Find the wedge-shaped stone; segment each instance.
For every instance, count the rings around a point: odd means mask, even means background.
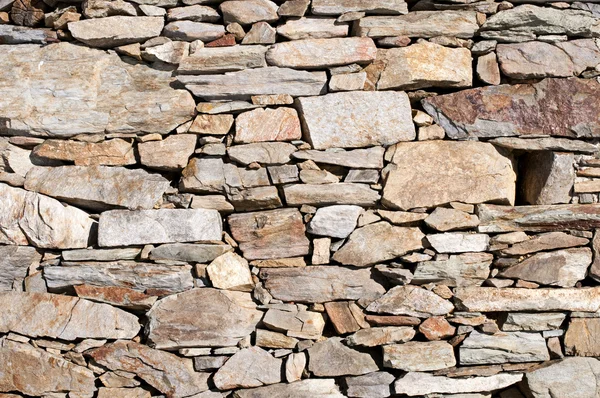
[[[464,253],[466,254],[452,255],[446,260],[424,261],[418,263],[413,276],[412,283],[433,283],[444,284],[448,286],[480,286],[489,277],[490,267],[494,256],[490,253]]]
[[[600,318],[573,318],[570,322],[564,339],[565,351],[567,355],[596,357],[600,356],[600,344],[599,340],[600,336]]]
[[[533,398],[548,398],[552,397],[571,398],[592,398],[600,396],[600,385],[597,381],[600,376],[600,361],[594,358],[589,358],[571,357],[542,368],[531,371],[526,373],[524,382],[527,386],[528,390]]]
[[[429,373],[419,372],[409,372],[403,377],[397,380],[394,384],[396,394],[405,394],[409,396],[422,396],[435,393],[452,394],[456,394],[477,393],[483,391],[493,391],[502,389],[508,387],[521,381],[523,377],[523,373],[503,373],[486,377],[454,378],[443,376],[435,376]]]
[[[504,331],[544,331],[560,329],[561,325],[566,317],[566,313],[507,313],[502,323],[501,329]]]
[[[228,390],[236,388],[246,388],[257,387],[281,382],[281,376],[282,360],[274,358],[271,354],[259,347],[254,346],[252,347],[243,349],[232,356],[215,374],[213,378],[216,387],[220,390]]]
[[[344,37],[348,35],[348,25],[344,24],[336,24],[336,18],[301,18],[297,20],[289,20],[284,24],[277,27],[277,34],[278,34],[290,40],[311,39],[318,39]]]
[[[120,307],[132,310],[145,311],[149,310],[158,297],[146,294],[129,288],[106,286],[102,287],[87,285],[77,285],[74,288],[78,297],[96,302],[106,303],[112,306]]]
[[[249,293],[216,290],[211,288],[200,288],[169,296],[157,302],[148,314],[149,322],[145,328],[150,342],[158,349],[169,349],[190,347],[235,346],[239,340],[249,335],[254,331],[263,314],[257,310]]]
[[[479,224],[479,220],[477,216],[462,211],[457,209],[438,207],[423,221],[430,227],[442,232],[460,229],[469,229],[475,227]]]
[[[455,293],[455,297],[458,303],[457,307],[473,312],[534,311],[541,312],[556,311],[572,311],[595,312],[600,309],[600,288],[556,289],[532,289],[520,288],[502,289],[482,287],[472,287],[470,288],[458,288]]]
[[[562,232],[550,232],[535,236],[530,239],[514,244],[510,247],[501,251],[503,255],[519,256],[542,251],[573,247],[576,246],[583,246],[588,244],[589,240],[585,238],[579,237]]]
[[[9,186],[5,184],[0,184],[0,230],[0,243],[16,245],[31,245],[42,248],[57,249],[84,248],[90,243],[92,228],[94,223],[88,214],[72,206],[64,206],[58,201],[49,197]]]
[[[484,334],[474,331],[463,341],[460,347],[459,354],[461,365],[474,365],[504,363],[516,363],[542,361],[548,361],[550,357],[545,340],[540,333],[509,332],[492,335]]]
[[[143,170],[118,167],[98,166],[74,166],[42,167],[34,166],[27,175],[25,182],[25,189],[45,194],[70,203],[95,210],[104,210],[109,208],[120,207],[132,209],[150,209],[161,199],[162,195],[169,186],[169,181],[158,174],[151,174]]]
[[[349,346],[361,346],[372,347],[394,343],[404,343],[411,340],[415,335],[415,331],[412,327],[396,326],[386,326],[382,327],[374,327],[362,329],[347,337],[346,341]]]
[[[442,12],[436,11],[418,11],[412,12],[406,15],[394,17],[368,17],[360,19],[355,26],[355,34],[361,36],[376,37],[397,36],[420,37],[428,38],[440,36],[446,36],[462,38],[469,38],[473,37],[479,28],[477,21],[476,12],[470,11],[454,11],[446,10]]]
[[[378,169],[383,168],[383,156],[385,151],[383,147],[377,146],[371,148],[351,150],[347,151],[339,149],[325,151],[307,150],[298,151],[293,154],[293,158],[304,160],[312,160],[317,163],[324,164],[329,164],[358,169]]]
[[[67,140],[57,140],[49,139],[34,148],[32,154],[38,157],[49,159],[68,161],[74,162],[76,166],[100,165],[115,166],[135,165],[136,161],[132,144],[122,139],[115,139],[104,141],[97,143],[89,143],[81,141]]]
[[[80,338],[89,338],[130,339],[136,336],[140,328],[138,318],[134,315],[106,304],[94,303],[90,301],[69,296],[41,293],[1,292],[0,297],[0,332],[5,333],[12,332],[32,337],[48,337],[66,340],[74,340]],[[88,321],[94,318],[94,322]]]
[[[402,0],[373,0],[369,1],[357,0],[316,0],[312,2],[311,10],[314,15],[340,15],[352,12],[365,12],[369,14],[382,14],[389,15],[408,14],[408,9],[407,4]]]
[[[234,143],[248,143],[268,141],[290,141],[300,139],[302,135],[299,118],[296,110],[292,108],[280,107],[275,109],[258,109],[240,114],[236,119],[236,131],[234,139]]]
[[[386,314],[399,315],[405,315],[424,318],[436,315],[445,315],[451,312],[455,308],[450,302],[442,298],[436,294],[420,287],[407,285],[409,286],[397,286],[392,288],[384,295],[372,303],[367,307],[367,311]]]
[[[427,141],[429,142],[399,143],[395,146],[392,161],[394,166],[390,168],[384,187],[382,203],[391,208],[406,210],[417,207],[431,207],[455,201],[467,203],[499,202],[509,204],[514,204],[516,176],[509,158],[503,156],[490,144],[478,142]]]
[[[334,379],[306,379],[292,383],[285,383],[251,389],[247,389],[239,390],[234,393],[234,397],[239,398],[287,398],[291,397],[298,398],[344,398],[345,396],[339,390]]]
[[[168,171],[178,171],[184,168],[188,163],[188,159],[194,152],[197,140],[197,136],[193,134],[179,134],[169,136],[160,141],[151,141],[138,144],[138,150],[140,158],[140,162],[146,167],[156,169]]]
[[[269,65],[281,67],[298,68],[320,68],[344,65],[355,63],[369,63],[376,58],[377,49],[372,39],[368,38],[363,38],[353,37],[351,38],[311,39],[299,40],[278,43],[270,47],[266,54],[266,59]]]
[[[446,132],[449,137],[455,139],[471,137],[494,137],[528,135],[545,135],[571,137],[593,137],[600,136],[600,104],[591,100],[600,88],[600,83],[593,79],[556,79],[550,78],[534,84],[506,85],[492,86],[460,91],[456,93],[427,98],[422,103],[424,108]],[[522,104],[528,104],[525,110]]]
[[[175,243],[161,245],[153,249],[149,254],[149,258],[156,261],[167,260],[189,262],[206,263],[210,262],[216,258],[233,249],[228,245],[197,244]]]
[[[371,92],[356,92],[336,93],[318,97],[298,98],[299,112],[304,126],[305,137],[315,149],[340,148],[358,148],[379,145],[388,146],[401,141],[410,141],[416,137],[408,96],[403,92]]]
[[[254,285],[248,263],[244,258],[232,252],[228,252],[216,258],[207,268],[207,272],[213,286],[220,289],[243,291],[252,291]]]
[[[26,277],[30,266],[39,263],[41,256],[36,250],[35,248],[27,246],[8,245],[6,246],[0,246],[0,291],[9,291],[13,290],[13,284],[19,285]]]
[[[92,371],[82,366],[78,366],[73,363],[39,348],[2,338],[0,342],[0,363],[2,363],[2,372],[0,372],[0,391],[9,391],[18,392],[31,396],[41,396],[67,392],[71,395],[84,396],[92,396],[96,390],[95,383],[95,377]],[[2,394],[10,397],[12,394]]]
[[[360,206],[348,205],[338,205],[319,208],[308,225],[307,229],[309,233],[322,236],[328,236],[338,238],[345,238],[349,236],[355,228],[359,217],[363,210]]]
[[[230,72],[222,75],[178,76],[178,80],[182,83],[196,96],[208,100],[249,100],[252,95],[276,95],[287,94],[294,97],[303,96],[319,95],[326,92],[327,76],[325,72],[318,72],[298,71],[288,68],[266,67],[267,68],[246,69],[239,72]]]
[[[249,68],[261,68],[266,66],[265,53],[269,47],[256,45],[256,46],[248,45],[244,46],[218,47],[207,47],[200,49],[190,56],[183,58],[177,70],[178,74],[194,74],[221,73],[242,70]]]
[[[409,372],[438,370],[452,367],[456,365],[456,361],[452,345],[444,341],[433,341],[429,342],[409,342],[402,344],[397,344],[387,345],[383,347],[383,367],[399,369]]]
[[[220,241],[222,233],[222,221],[218,211],[210,209],[162,209],[158,210],[141,210],[137,211],[117,210],[103,212],[100,218],[98,230],[98,244],[105,247],[131,245],[138,245],[162,243],[215,241]]]
[[[164,18],[136,16],[135,17],[125,16],[109,16],[111,17],[89,19],[68,23],[68,28],[74,38],[92,47],[109,48],[144,41],[160,35],[164,25]]]
[[[458,233],[445,232],[447,233],[427,235],[427,239],[433,249],[440,253],[451,253],[474,252],[482,252],[488,249],[489,243],[489,236],[484,234]]]
[[[324,341],[318,342],[308,349],[309,363],[308,369],[316,376],[331,377],[349,375],[360,375],[369,373],[380,370],[370,354],[357,351],[344,345],[341,337],[332,337]]]
[[[0,118],[5,121],[0,125],[0,133],[14,135],[69,136],[85,133],[167,133],[179,125],[193,119],[195,103],[187,90],[175,90],[170,87],[171,73],[150,68],[143,65],[131,65],[124,62],[115,54],[66,43],[57,43],[45,47],[35,46],[5,46],[0,62],[0,89],[3,93],[0,103]],[[97,21],[93,19],[81,22],[86,23]],[[145,17],[132,17],[137,20]],[[57,86],[62,94],[58,95]]]
[[[356,300],[360,299],[373,300],[385,293],[383,286],[373,279],[371,269],[353,269],[331,266],[313,266],[297,268],[261,268],[260,276],[265,282],[265,286],[274,298],[285,301],[312,303],[321,303],[338,300]]]
[[[289,162],[291,158],[291,154],[297,151],[296,147],[290,143],[280,142],[262,142],[243,145],[235,145],[228,148],[227,153],[232,160],[245,165],[256,162],[262,164],[271,165],[284,164]]]
[[[336,183],[332,184],[299,184],[284,186],[284,193],[286,201],[289,206],[299,206],[305,204],[318,206],[333,205],[346,205],[373,206],[379,201],[380,197],[379,193],[371,188],[366,184],[344,183]]]
[[[450,48],[427,42],[423,42],[400,48],[394,48],[387,50],[384,57],[385,67],[381,73],[377,86],[377,90],[392,89],[417,89],[431,87],[470,87],[472,83],[472,63],[471,52],[465,48]]]
[[[575,171],[573,167],[574,161],[574,154],[570,153],[561,153],[546,151],[536,151],[538,152],[528,153],[520,159],[520,166],[523,170],[521,181],[522,197],[527,204],[540,205],[567,203],[571,202],[571,192],[573,188],[575,176]]]
[[[350,377],[345,377],[344,382],[347,387],[346,393],[351,397],[387,398],[391,395],[391,386],[396,376],[386,372],[381,371],[379,372],[375,372],[360,376]]]
[[[172,265],[164,265],[148,263],[130,262],[96,262],[80,263],[64,262],[59,266],[49,266],[44,268],[44,277],[49,288],[54,289],[63,289],[82,284],[97,286],[101,287],[105,286],[126,287],[140,291],[145,291],[149,289],[174,293],[191,289],[194,285],[190,266]]]
[[[111,370],[133,373],[169,398],[180,398],[190,396],[208,390],[207,380],[210,374],[206,373],[195,372],[191,358],[181,358],[173,354],[153,349],[141,344],[129,341],[120,340],[114,343],[92,350],[89,354],[95,361]]]
[[[228,221],[232,236],[238,243],[246,259],[250,260],[259,259],[271,259],[308,255],[309,249],[309,242],[305,235],[305,228],[300,212],[296,209],[282,209],[259,212],[234,214],[228,217]]]
[[[360,267],[369,266],[378,263],[394,259],[412,251],[418,250],[423,248],[422,240],[425,236],[419,228],[410,228],[394,226],[386,222],[382,221],[377,223],[367,225],[356,230],[350,235],[346,243],[333,255],[333,259],[345,265],[351,265]],[[372,246],[370,242],[378,242]]]

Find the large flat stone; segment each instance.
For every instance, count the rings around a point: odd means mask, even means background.
[[[259,68],[266,67],[265,53],[269,47],[256,45],[255,46],[248,45],[244,46],[218,47],[207,47],[200,49],[190,56],[182,59],[177,70],[178,74],[194,74],[221,73],[242,70],[249,68]]]
[[[339,149],[322,151],[314,150],[306,150],[298,151],[293,154],[293,158],[304,160],[312,160],[317,163],[336,165],[346,167],[361,169],[378,169],[383,168],[383,156],[385,151],[384,147],[376,146],[369,148],[351,150],[347,151]]]
[[[316,149],[324,149],[336,147],[343,148],[358,148],[378,145],[389,146],[398,142],[413,140],[416,136],[414,125],[412,121],[411,109],[408,97],[404,92],[347,92],[330,94],[318,97],[298,98],[298,108],[304,127],[305,138]]]
[[[346,394],[350,397],[381,398],[385,398],[391,396],[391,386],[396,377],[392,374],[384,371],[374,372],[366,375],[350,377],[345,377],[344,382],[347,387]]]
[[[319,206],[334,205],[344,205],[373,206],[379,201],[380,197],[379,192],[370,188],[367,184],[349,183],[334,183],[330,184],[296,184],[284,186],[283,190],[286,201],[289,206],[300,206],[304,204]]]
[[[272,165],[284,164],[289,162],[291,158],[291,154],[297,151],[297,149],[293,144],[282,142],[259,142],[261,143],[256,143],[241,145],[236,145],[229,147],[227,152],[231,159],[239,163],[246,165],[256,162],[261,164]]]
[[[460,365],[474,365],[504,363],[515,363],[543,361],[548,361],[550,357],[545,340],[540,333],[510,332],[500,333],[493,335],[484,334],[474,331],[461,343],[459,351]]]
[[[456,361],[452,345],[444,341],[432,341],[430,342],[409,342],[401,344],[393,344],[383,346],[383,363],[384,367],[399,369],[407,372],[439,370],[452,367],[456,365]]]
[[[367,307],[367,311],[386,314],[399,315],[405,315],[424,318],[432,316],[442,315],[446,315],[451,312],[454,308],[451,302],[442,298],[436,294],[425,289],[416,286],[408,285],[406,286],[397,286],[392,288],[380,298],[376,300]]]
[[[560,329],[561,325],[566,317],[566,313],[521,313],[515,312],[513,313],[508,313],[502,322],[501,329],[504,331],[544,331]]]
[[[600,395],[600,383],[597,382],[600,377],[600,361],[594,358],[589,358],[571,357],[542,368],[527,372],[524,380],[527,390],[533,398],[549,398],[553,397],[570,398],[593,398]]]
[[[232,250],[231,246],[223,244],[218,245],[210,244],[173,243],[161,245],[151,250],[149,258],[156,261],[165,260],[182,261],[187,262],[208,263],[224,253]]]
[[[314,0],[311,6],[311,10],[314,15],[340,15],[352,12],[365,12],[369,14],[380,14],[389,15],[408,14],[408,9],[407,4],[402,0],[372,0],[368,1],[358,0]]]
[[[281,376],[282,360],[275,358],[265,350],[257,346],[253,346],[241,350],[228,359],[226,363],[214,374],[213,381],[219,390],[229,390],[237,388],[249,388],[278,383],[282,381]]]
[[[100,165],[117,166],[131,165],[136,163],[135,155],[132,144],[122,139],[114,139],[103,141],[98,143],[69,140],[61,140],[47,139],[42,144],[35,147],[32,153],[35,156],[47,159],[67,161],[74,162],[76,166]]]
[[[457,378],[452,378],[444,376],[435,376],[429,373],[419,372],[410,372],[398,380],[394,384],[396,394],[405,394],[409,396],[422,396],[435,393],[450,394],[462,394],[460,396],[468,397],[467,393],[477,393],[483,391],[493,391],[503,389],[521,381],[523,377],[523,373],[503,373],[491,376],[483,377]]]
[[[166,37],[176,41],[196,41],[194,40],[211,41],[216,40],[222,37],[225,33],[224,25],[201,22],[198,22],[186,20],[181,21],[176,21],[168,23],[165,27],[162,34]]]
[[[493,255],[490,253],[464,253],[466,254],[452,255],[446,260],[423,261],[418,263],[413,276],[412,283],[433,283],[444,284],[448,286],[480,286],[488,278],[490,271],[490,266],[493,260]]]
[[[94,18],[68,23],[68,28],[74,38],[92,47],[108,48],[120,46],[138,42],[143,42],[149,39],[160,35],[164,25],[164,18],[136,16],[135,17],[125,16],[111,16],[103,18]]]
[[[0,25],[0,39],[5,44],[46,44],[58,41],[56,32],[50,29],[39,29],[20,26],[8,25],[2,24],[4,25]]]
[[[426,142],[400,143],[395,146],[392,161],[393,165],[385,182],[382,201],[384,205],[397,209],[406,210],[417,207],[431,207],[455,201],[467,203],[499,202],[509,204],[514,203],[516,177],[510,159],[500,154],[491,144],[476,142],[430,141]]]
[[[564,340],[565,351],[566,355],[596,357],[600,356],[600,318],[572,318],[569,324]]]
[[[285,383],[251,389],[244,389],[236,391],[233,395],[237,398],[288,398],[292,397],[297,398],[344,398],[345,396],[340,391],[333,378],[329,379],[307,379],[291,383]]]
[[[309,369],[315,376],[324,377],[351,375],[360,375],[370,373],[378,370],[379,368],[370,354],[357,351],[343,344],[340,337],[332,337],[315,344],[307,350],[309,358]]]
[[[319,39],[345,37],[348,35],[349,26],[345,24],[337,24],[335,18],[301,18],[297,20],[289,20],[284,24],[277,27],[277,34],[278,34],[290,40],[311,39]]]
[[[546,150],[551,151],[577,152],[586,153],[594,153],[597,151],[597,147],[593,144],[587,142],[562,138],[554,138],[550,137],[542,138],[525,138],[525,139],[514,137],[498,137],[487,141],[495,145],[513,150],[534,151],[542,151]]]
[[[30,266],[40,262],[41,256],[36,250],[35,248],[28,246],[7,245],[5,246],[0,246],[0,291],[9,291],[13,289],[13,284],[21,284],[27,275]]]

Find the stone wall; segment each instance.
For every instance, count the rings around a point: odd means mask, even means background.
[[[600,137],[600,7],[597,3],[529,1],[393,0],[0,0],[0,398],[39,396],[50,398],[224,398],[443,397],[468,398],[600,398],[600,159],[596,137]]]

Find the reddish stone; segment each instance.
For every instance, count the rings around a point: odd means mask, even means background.
[[[419,330],[427,339],[432,341],[444,339],[453,336],[456,330],[456,328],[452,326],[448,323],[444,317],[440,316],[435,316],[427,319],[419,326]]]
[[[420,319],[415,317],[398,315],[399,316],[391,315],[382,315],[384,316],[376,315],[366,315],[365,318],[366,321],[373,326],[415,326],[420,324]]]
[[[222,47],[233,46],[236,44],[235,35],[231,34],[226,34],[218,39],[217,39],[205,44],[205,47]]]

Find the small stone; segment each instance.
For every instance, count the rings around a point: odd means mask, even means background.
[[[216,387],[220,390],[228,390],[236,388],[248,388],[277,383],[281,381],[281,374],[282,360],[274,358],[267,352],[259,347],[256,346],[241,350],[232,356],[213,376],[213,381]]]
[[[325,324],[325,320],[322,314],[315,312],[302,309],[292,305],[292,306],[281,309],[272,308],[268,310],[263,319],[264,325],[273,330],[285,333],[289,336],[305,339],[319,339],[322,335]]]
[[[226,24],[236,22],[242,25],[247,25],[262,21],[272,22],[276,21],[280,18],[277,13],[278,7],[276,4],[268,0],[248,0],[241,3],[234,1],[226,1],[220,4],[219,8],[223,15],[224,21]]]
[[[258,22],[253,24],[250,30],[244,37],[242,41],[242,45],[263,44],[274,44],[276,41],[276,31],[269,23],[265,22]]]
[[[399,369],[409,372],[416,371],[427,371],[443,369],[452,367],[456,365],[456,361],[452,345],[442,341],[435,341],[431,342],[409,342],[402,344],[387,345],[383,347],[383,367]]]
[[[289,163],[291,154],[297,151],[296,147],[292,144],[280,142],[266,142],[264,143],[257,143],[233,146],[228,148],[228,155],[236,162],[246,165],[256,162],[261,164],[272,165]]]
[[[410,327],[398,326],[383,326],[358,330],[357,332],[347,337],[346,341],[349,346],[361,346],[372,347],[394,343],[404,343],[411,340],[415,335],[414,329]]]
[[[176,21],[168,23],[164,28],[162,35],[173,40],[178,40],[192,42],[196,40],[200,40],[204,42],[209,42],[220,38],[225,34],[225,30],[223,26],[219,24],[181,20],[183,21]]]
[[[600,344],[598,343],[600,334],[600,318],[572,318],[570,322],[564,338],[565,351],[566,355],[577,356],[585,356],[596,357],[600,355]]]
[[[419,331],[424,335],[426,339],[432,341],[446,339],[453,336],[456,332],[456,328],[452,326],[448,323],[444,317],[438,316],[428,318],[419,325]]]
[[[348,35],[348,25],[344,24],[336,24],[336,19],[322,18],[301,18],[289,20],[284,24],[277,27],[277,34],[290,40],[311,39],[319,39],[340,37],[344,37]]]
[[[433,315],[446,315],[452,311],[454,307],[449,301],[443,299],[434,293],[416,286],[407,285],[409,286],[397,286],[392,288],[384,295],[380,298],[376,300],[367,307],[367,311],[386,314],[401,315],[407,315],[417,317],[429,317]]]
[[[316,343],[308,349],[309,362],[308,369],[316,376],[332,377],[347,375],[360,375],[372,372],[377,371],[378,367],[370,354],[360,352],[343,345],[340,337],[332,337],[324,341]]]
[[[385,398],[391,396],[391,385],[395,379],[394,375],[383,371],[379,371],[360,376],[350,377],[345,377],[344,382],[347,387],[346,393],[348,397],[373,398]]]
[[[360,73],[342,74],[338,74],[332,76],[329,82],[329,91],[332,92],[347,91],[351,91],[362,90],[364,86],[367,76],[366,72],[358,72]]]
[[[285,365],[285,378],[288,383],[292,383],[300,380],[305,369],[306,365],[306,355],[302,352],[290,354],[287,359]]]
[[[471,365],[505,363],[514,363],[542,361],[546,361],[550,359],[545,340],[540,333],[509,332],[492,335],[483,334],[473,331],[461,344],[459,352],[461,365]]]
[[[278,12],[279,16],[284,17],[302,17],[306,12],[310,3],[310,0],[287,0],[279,7]]]
[[[445,259],[419,262],[414,272],[413,282],[418,284],[429,283],[437,283],[452,286],[479,286],[489,277],[490,269],[493,259],[493,255],[489,253],[463,253],[465,254],[452,255]]]
[[[427,235],[427,240],[436,251],[440,253],[450,253],[473,252],[481,252],[487,250],[489,243],[489,236],[484,234],[454,233],[445,233],[441,234]]]
[[[363,212],[362,207],[350,205],[338,205],[319,208],[307,227],[307,231],[312,234],[324,236],[329,236],[337,238],[346,238],[354,231],[359,215]]]
[[[499,68],[495,53],[491,52],[489,54],[482,55],[477,58],[477,64],[476,68],[477,76],[479,80],[486,84],[495,85],[499,85],[501,82],[501,77]]]
[[[476,215],[472,215],[459,210],[437,207],[424,221],[428,226],[442,232],[450,231],[453,230],[468,229],[475,227],[479,224],[479,219]]]
[[[201,5],[190,5],[192,6],[171,8],[167,12],[167,21],[188,20],[199,22],[216,22],[220,19],[220,15],[217,11],[210,7]]]
[[[138,145],[138,149],[141,163],[147,167],[170,171],[179,170],[186,166],[189,158],[193,153],[196,145],[197,137],[191,134],[176,134],[168,137],[161,141],[157,141],[142,143]]]
[[[291,337],[287,336],[284,334],[268,330],[260,329],[256,329],[256,345],[261,347],[274,348],[281,348],[294,349],[298,343],[298,339]]]
[[[289,141],[301,138],[300,123],[296,110],[289,108],[280,107],[276,109],[258,109],[240,114],[236,119],[236,132],[234,142],[239,143],[249,143],[267,141]]]
[[[561,153],[546,151],[537,151],[532,153],[528,153],[523,159],[523,170],[525,170],[522,177],[523,197],[526,203],[537,205],[544,205],[564,203],[569,203],[571,198],[571,191],[573,187],[575,176],[573,165],[575,156],[571,153]]]
[[[224,289],[251,292],[254,286],[247,260],[240,256],[232,252],[228,252],[214,259],[207,268],[208,275],[211,281],[213,286],[220,289]]]
[[[141,54],[144,59],[150,62],[163,62],[171,64],[178,64],[188,57],[190,50],[190,44],[186,42],[176,41],[171,41],[157,46],[147,47]]]

